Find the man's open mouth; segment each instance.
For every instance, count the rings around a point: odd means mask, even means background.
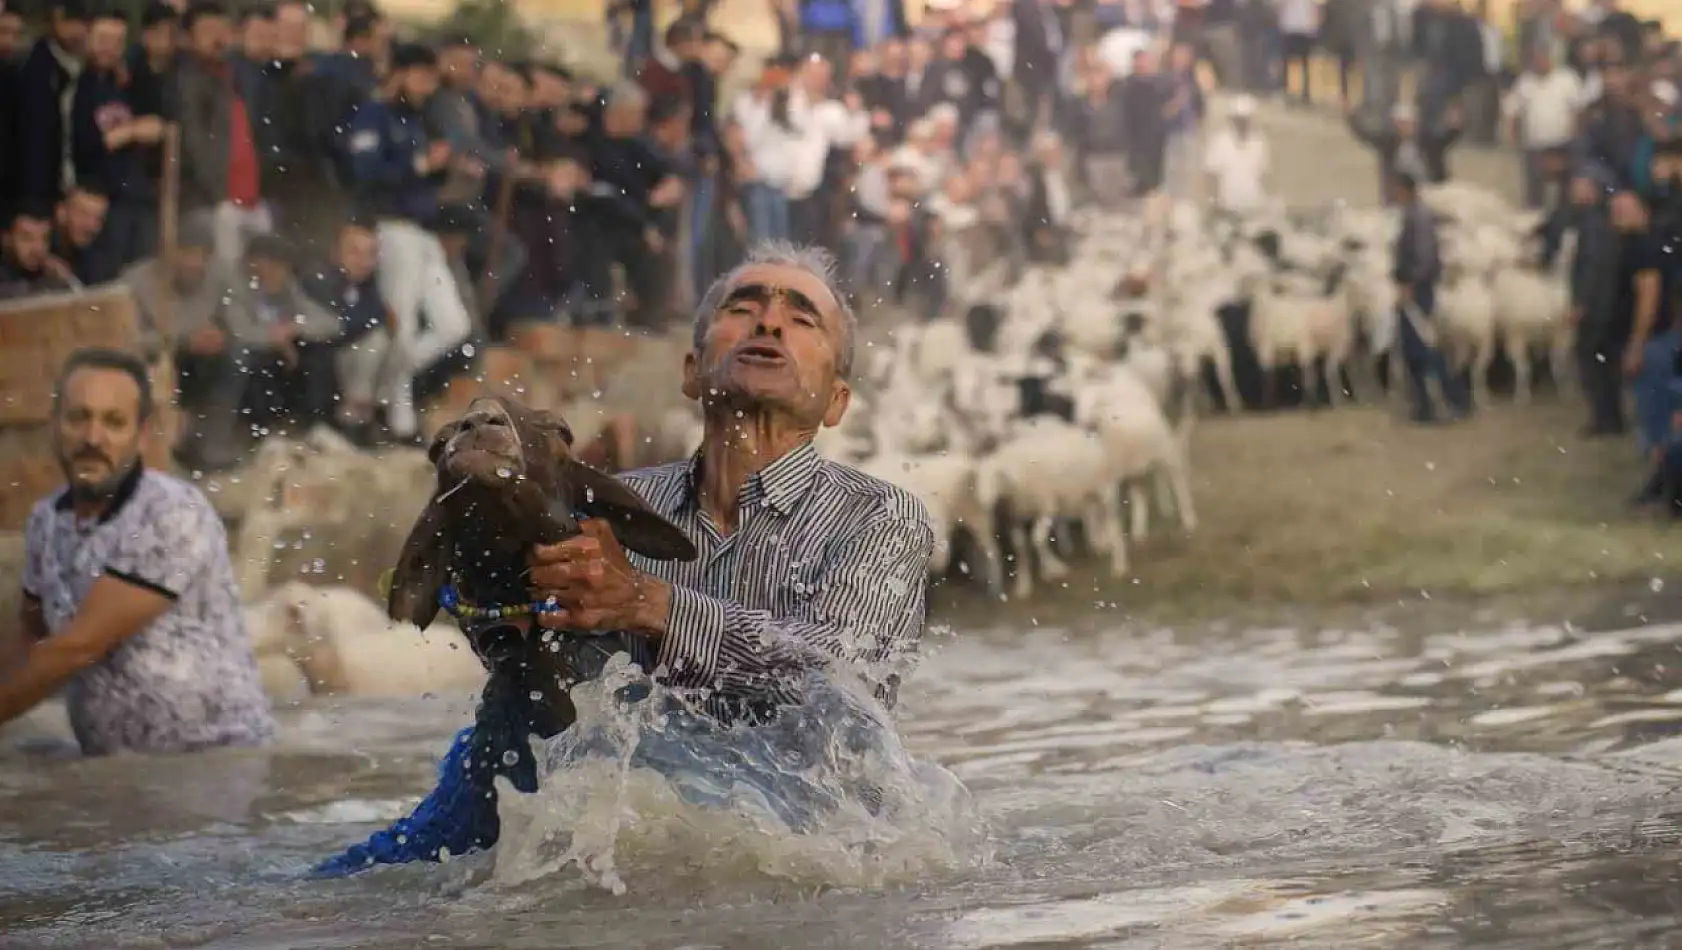
[[[781,348],[768,344],[754,344],[740,348],[735,356],[739,360],[754,365],[770,366],[779,365],[787,362],[787,357]]]

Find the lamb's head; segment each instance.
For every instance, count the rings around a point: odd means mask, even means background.
[[[437,476],[436,490],[409,533],[394,571],[388,599],[389,616],[425,628],[437,614],[439,592],[458,572],[463,582],[483,586],[479,598],[491,603],[523,595],[525,558],[533,544],[559,542],[580,533],[579,516],[603,518],[625,548],[655,559],[691,560],[697,555],[693,544],[625,485],[571,457],[571,428],[559,416],[529,408],[508,397],[492,396],[475,399],[459,419],[440,428],[427,450]]]

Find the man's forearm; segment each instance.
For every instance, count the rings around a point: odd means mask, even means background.
[[[79,671],[97,661],[97,657],[88,657],[71,641],[50,638],[29,648],[22,665],[9,675],[0,675],[0,725],[23,715],[56,692]]]

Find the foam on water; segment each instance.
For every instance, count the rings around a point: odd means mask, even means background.
[[[545,776],[537,795],[519,795],[504,785],[499,799],[504,831],[494,858],[493,885],[515,886],[559,874],[571,867],[594,885],[622,894],[640,869],[731,878],[756,873],[805,884],[869,888],[986,861],[986,834],[968,790],[950,771],[907,754],[884,709],[854,684],[817,674],[808,676],[805,705],[764,724],[721,727],[671,701],[657,686],[642,701],[624,702],[625,687],[650,687],[621,657],[600,679],[574,689],[578,724],[548,744]]]

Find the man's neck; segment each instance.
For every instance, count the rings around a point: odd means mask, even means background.
[[[735,408],[726,405],[712,408],[700,452],[701,466],[698,500],[700,506],[722,530],[733,531],[737,525],[740,492],[750,478],[809,439],[813,433],[793,426],[786,421],[764,412],[738,415]]]

